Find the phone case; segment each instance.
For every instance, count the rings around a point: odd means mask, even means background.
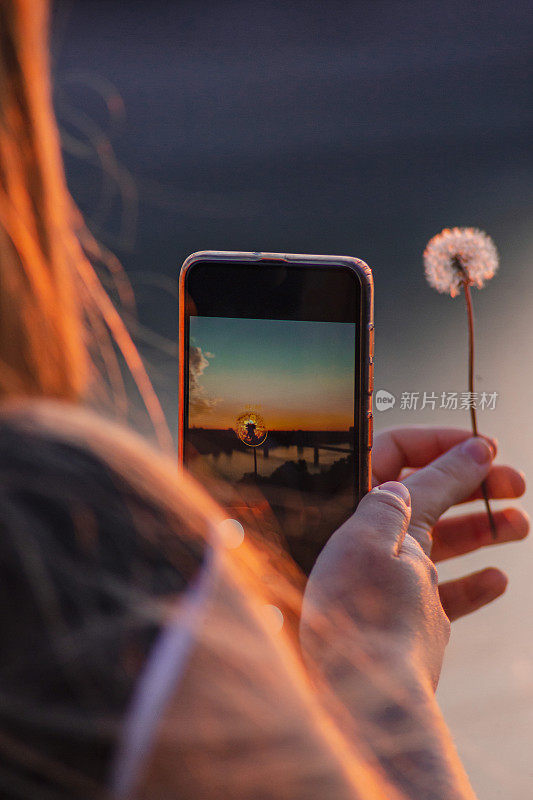
[[[367,355],[361,361],[361,373],[358,377],[364,389],[361,394],[362,404],[360,411],[361,424],[359,430],[359,499],[371,489],[371,453],[373,437],[373,424],[372,403],[374,364],[374,332],[373,279],[371,270],[366,263],[353,257],[333,255],[316,255],[261,252],[200,251],[190,255],[182,265],[179,278],[179,387],[178,410],[178,455],[180,464],[183,464],[184,452],[184,427],[185,381],[184,371],[185,357],[185,275],[193,264],[204,261],[249,264],[251,269],[261,266],[261,262],[278,261],[315,266],[333,267],[340,266],[347,267],[357,273],[362,287],[360,336],[362,337],[362,352]]]

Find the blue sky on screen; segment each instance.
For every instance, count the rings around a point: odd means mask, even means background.
[[[191,347],[200,348],[202,357],[195,360],[201,365],[193,381],[195,387],[189,423],[193,427],[232,428],[236,416],[247,408],[260,410],[268,429],[347,430],[354,422],[354,371],[356,326],[352,323],[238,319],[210,317],[191,317]]]

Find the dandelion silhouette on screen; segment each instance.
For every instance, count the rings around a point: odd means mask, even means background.
[[[239,439],[246,445],[252,447],[257,447],[265,443],[268,433],[263,418],[257,412],[251,411],[247,411],[237,417],[235,431]]]

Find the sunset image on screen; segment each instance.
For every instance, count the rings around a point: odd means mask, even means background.
[[[354,425],[354,382],[356,325],[350,323],[196,317],[190,318],[188,441],[223,478],[240,481],[248,475],[255,479],[275,480],[286,477],[287,464],[297,465],[308,474],[323,474],[353,455]]]
[[[349,323],[238,319],[211,317],[190,317],[190,346],[189,427],[225,429],[234,427],[236,417],[248,407],[258,409],[270,430],[303,430],[346,431],[354,424],[354,386],[355,324]]]

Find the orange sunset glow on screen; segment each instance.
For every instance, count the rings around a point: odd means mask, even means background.
[[[191,317],[189,360],[189,426],[216,429],[234,428],[236,418],[246,407],[258,409],[269,430],[348,431],[354,424],[355,324],[349,323],[239,319],[208,317]]]

